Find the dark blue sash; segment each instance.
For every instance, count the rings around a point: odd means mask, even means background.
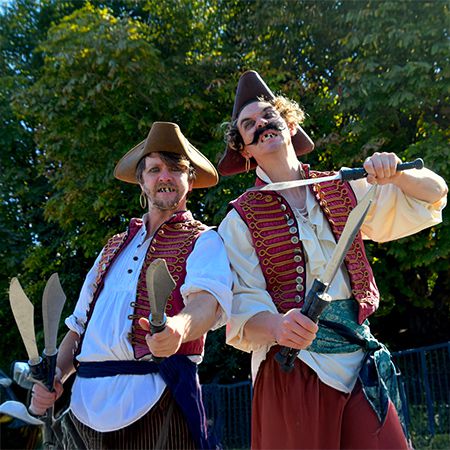
[[[80,362],[77,371],[77,376],[85,378],[92,378],[118,375],[122,374],[129,375],[159,373],[171,392],[175,400],[183,413],[189,429],[196,444],[201,449],[207,449],[216,448],[208,440],[206,418],[197,371],[197,365],[184,355],[174,355],[157,364],[152,361],[114,361],[92,362]]]

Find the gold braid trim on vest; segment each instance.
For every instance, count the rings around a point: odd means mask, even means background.
[[[190,222],[166,223],[160,228],[152,240],[142,267],[138,281],[136,301],[130,302],[134,309],[133,314],[127,317],[132,320],[131,332],[127,335],[133,346],[136,358],[141,358],[149,353],[145,340],[146,332],[138,324],[139,318],[143,317],[148,318],[150,310],[146,280],[146,272],[151,262],[158,258],[164,258],[176,285],[168,299],[166,310],[167,316],[173,316],[179,313],[184,306],[180,291],[186,275],[186,263],[196,240],[207,227],[200,222],[195,220]]]
[[[253,244],[259,260],[261,269],[267,284],[267,289],[273,300],[279,312],[285,312],[293,308],[298,308],[304,300],[305,290],[305,263],[302,245],[300,241],[295,216],[289,204],[280,196],[272,192],[247,192],[231,203],[247,225],[251,234]]]
[[[344,261],[349,275],[352,292],[353,295],[360,305],[368,306],[363,314],[366,316],[377,308],[379,303],[379,293],[375,281],[371,267],[367,259],[360,231],[355,238],[346,255]],[[350,213],[356,205],[356,197],[348,183],[336,180],[334,181],[312,185],[312,190],[330,225],[334,238],[338,241],[343,231],[348,217]],[[313,178],[334,174],[334,172],[318,172],[310,171],[310,177]]]
[[[302,244],[299,238],[295,216],[287,201],[276,191],[257,192],[247,191],[231,203],[248,227],[257,256],[266,282],[267,288],[279,312],[285,312],[290,309],[301,307],[305,294],[306,279],[305,272],[305,257]],[[361,233],[358,233],[344,260],[349,275],[352,294],[359,304],[359,323],[363,322],[367,317],[377,309],[379,302],[379,294],[370,265],[367,259]],[[340,237],[350,213],[357,203],[356,197],[349,183],[337,180],[308,186],[316,198],[329,224],[336,242]],[[310,171],[308,166],[302,165],[307,177],[314,178],[334,174],[334,172],[322,172]],[[257,180],[257,185],[264,184],[261,180]]]

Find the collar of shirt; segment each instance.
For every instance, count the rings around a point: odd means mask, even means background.
[[[263,181],[268,184],[272,182],[269,177],[264,171],[261,167],[257,166],[256,169],[256,175]]]

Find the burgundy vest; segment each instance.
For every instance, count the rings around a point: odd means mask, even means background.
[[[145,339],[146,332],[138,324],[139,317],[149,317],[150,311],[146,281],[146,271],[150,263],[157,258],[165,259],[169,270],[176,284],[168,300],[166,311],[167,316],[173,316],[179,313],[184,306],[180,290],[185,280],[187,259],[194,247],[196,239],[208,228],[199,221],[194,220],[190,211],[176,213],[167,221],[161,225],[153,237],[146,255],[138,280],[136,298],[130,303],[134,310],[128,317],[131,322],[131,331],[128,336],[133,348],[135,358],[139,359],[150,354]],[[126,232],[113,236],[104,247],[100,261],[94,288],[94,294],[87,313],[86,330],[93,312],[96,302],[103,287],[105,278],[112,264],[121,251],[127,246],[143,225],[142,219],[132,219]],[[204,344],[204,337],[182,344],[176,354],[191,355],[198,355],[203,352]],[[79,354],[81,347],[81,342],[77,353]]]
[[[267,288],[279,312],[283,313],[293,308],[301,307],[305,297],[306,278],[305,273],[305,256],[294,213],[286,200],[277,191],[250,191],[243,194],[231,203],[249,228],[255,250],[266,282]],[[370,265],[367,259],[361,233],[358,233],[344,260],[350,279],[352,294],[359,304],[359,315],[358,320],[360,324],[377,309],[379,302],[379,294]],[[336,241],[340,238],[349,214],[357,204],[356,197],[349,183],[335,180],[310,186],[329,224]],[[308,178],[315,178],[332,174],[332,172],[311,172],[306,164],[303,168]]]

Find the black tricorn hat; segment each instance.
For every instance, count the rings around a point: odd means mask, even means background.
[[[260,76],[256,71],[246,71],[240,78],[238,83],[232,115],[232,121],[236,120],[241,110],[247,105],[261,98],[269,101],[275,98],[275,96]],[[245,159],[240,152],[233,149],[227,145],[225,152],[218,164],[218,170],[220,174],[224,176],[237,174],[245,172]],[[292,138],[292,143],[297,155],[302,155],[311,152],[314,148],[314,144],[311,139],[301,127],[297,124],[297,133]],[[256,168],[256,163],[252,157],[251,162],[251,169]]]

